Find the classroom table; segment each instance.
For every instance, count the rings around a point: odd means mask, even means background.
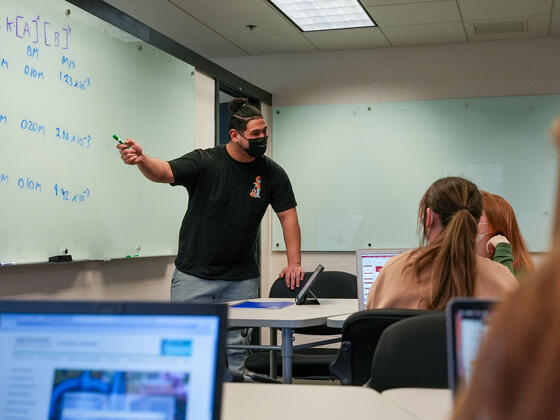
[[[282,333],[282,341],[281,346],[277,346],[276,331],[271,329],[271,342],[269,346],[229,346],[229,348],[241,348],[265,350],[272,350],[270,362],[272,373],[276,366],[275,353],[281,350],[282,358],[282,375],[284,383],[292,383],[292,361],[294,349],[305,348],[334,342],[335,340],[329,340],[293,346],[293,338],[294,329],[299,328],[325,325],[328,317],[356,312],[358,307],[358,299],[319,299],[320,304],[297,305],[293,304],[281,309],[249,308],[232,308],[231,306],[242,301],[231,302],[228,314],[228,327],[265,327],[281,329]],[[279,302],[294,301],[287,298],[260,298],[249,300],[253,302]]]
[[[398,388],[384,391],[380,394],[385,398],[389,400],[422,420],[449,420],[452,410],[452,395],[449,389],[410,388]]]
[[[331,328],[337,328],[342,329],[343,325],[346,320],[351,314],[350,312],[349,314],[345,314],[334,316],[327,318],[327,323],[326,325]]]
[[[221,416],[221,420],[307,420],[312,419],[329,420],[352,419],[407,420],[418,420],[420,419],[370,388],[321,385],[304,385],[294,384],[288,385],[245,383],[224,383]]]

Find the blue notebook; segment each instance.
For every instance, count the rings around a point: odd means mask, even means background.
[[[273,309],[280,309],[295,304],[292,302],[279,301],[273,302],[263,302],[246,301],[230,306],[233,308],[250,308]]]

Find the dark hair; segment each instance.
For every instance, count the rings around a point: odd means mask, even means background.
[[[246,98],[233,98],[229,104],[230,116],[228,126],[230,130],[234,129],[242,133],[244,133],[247,127],[248,122],[255,119],[262,119],[263,117],[260,111],[255,107],[249,104],[249,100]]]
[[[480,192],[474,183],[459,177],[448,177],[437,180],[429,187],[421,201],[418,215],[419,227],[422,231],[424,243],[427,237],[427,209],[429,208],[438,215],[443,229],[442,233],[430,243],[414,251],[412,255],[416,257],[407,267],[413,268],[418,278],[425,269],[431,266],[431,291],[426,303],[426,309],[444,309],[446,304],[451,298],[459,296],[473,296],[476,266],[476,254],[475,250],[477,231],[477,225],[482,213],[482,200]]]

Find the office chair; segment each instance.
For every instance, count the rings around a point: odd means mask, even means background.
[[[335,379],[329,371],[329,366],[335,359],[338,353],[338,349],[326,348],[309,348],[295,351],[293,357],[293,377],[311,379]],[[311,289],[318,298],[357,299],[357,283],[356,276],[349,273],[337,271],[323,271],[318,277]],[[250,371],[262,374],[269,374],[269,356],[267,351],[250,354],[245,363],[245,367]],[[292,290],[287,288],[284,279],[278,278],[271,287],[268,297],[275,298],[281,298],[294,299],[300,289]],[[340,335],[340,329],[322,326],[295,329],[296,334],[320,335]],[[306,273],[301,283],[300,288],[306,283],[312,273]],[[281,373],[281,358],[278,356],[276,370]]]
[[[374,309],[361,311],[350,315],[344,323],[342,330],[342,343],[337,357],[330,367],[330,372],[340,380],[342,385],[364,385],[369,377],[373,356],[381,335],[386,328],[394,323],[410,317],[429,314],[433,311],[405,309]]]
[[[446,330],[446,319],[444,311],[435,311],[435,313],[402,320],[388,327],[381,336],[371,364],[371,375],[366,385],[380,392],[388,389],[405,387],[426,388],[448,388]]]

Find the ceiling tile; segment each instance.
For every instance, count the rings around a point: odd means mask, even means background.
[[[178,42],[183,43],[195,40],[215,40],[224,39],[220,35],[195,19],[172,4],[164,0],[107,0],[107,2],[116,7],[154,29],[173,39]]]
[[[253,55],[281,54],[286,53],[316,52],[318,49],[314,46],[300,34],[290,34],[288,35],[278,35],[243,38],[237,39],[233,42],[239,47]]]
[[[467,40],[461,23],[440,23],[438,24],[414,25],[387,27],[383,31],[393,46],[428,44],[437,44],[463,42]]]
[[[465,21],[480,19],[494,19],[527,16],[538,16],[550,14],[552,2],[552,0],[457,0],[462,16]]]
[[[480,20],[469,22],[465,22],[464,26],[467,33],[468,41],[493,40],[506,39],[525,38],[543,36],[548,35],[550,16],[530,16],[532,17],[503,19],[487,21],[485,20]],[[505,22],[517,22],[521,21],[525,23],[526,32],[518,33],[491,34],[479,35],[475,35],[474,24],[475,23],[496,22],[494,21]]]
[[[167,0],[179,6],[186,11],[199,18],[202,19],[212,16],[240,16],[260,14],[268,14],[272,13],[274,9],[264,0]]]
[[[369,48],[384,47],[391,46],[379,28],[359,28],[357,29],[351,29],[328,31],[316,31],[303,33],[303,36],[321,50],[337,50],[344,49],[348,50]]]
[[[550,34],[553,35],[560,35],[560,14],[555,14],[557,15],[552,15],[551,25],[551,29]]]
[[[252,38],[271,35],[300,34],[300,31],[289,23],[284,17],[277,14],[269,14],[267,15],[260,15],[229,17],[215,17],[205,23],[212,27],[217,32],[228,38]],[[246,25],[256,25],[257,27],[253,30],[248,29]]]
[[[364,7],[376,6],[383,5],[393,5],[411,3],[425,3],[432,2],[435,0],[359,0]]]
[[[382,28],[393,26],[411,25],[433,23],[456,22],[460,22],[461,18],[455,0],[451,1],[441,1],[426,3],[405,4],[384,6],[368,7],[366,8],[378,25]]]
[[[209,40],[207,41],[195,41],[190,43],[187,47],[193,50],[199,54],[207,58],[234,57],[245,56],[250,55],[227,40]]]

